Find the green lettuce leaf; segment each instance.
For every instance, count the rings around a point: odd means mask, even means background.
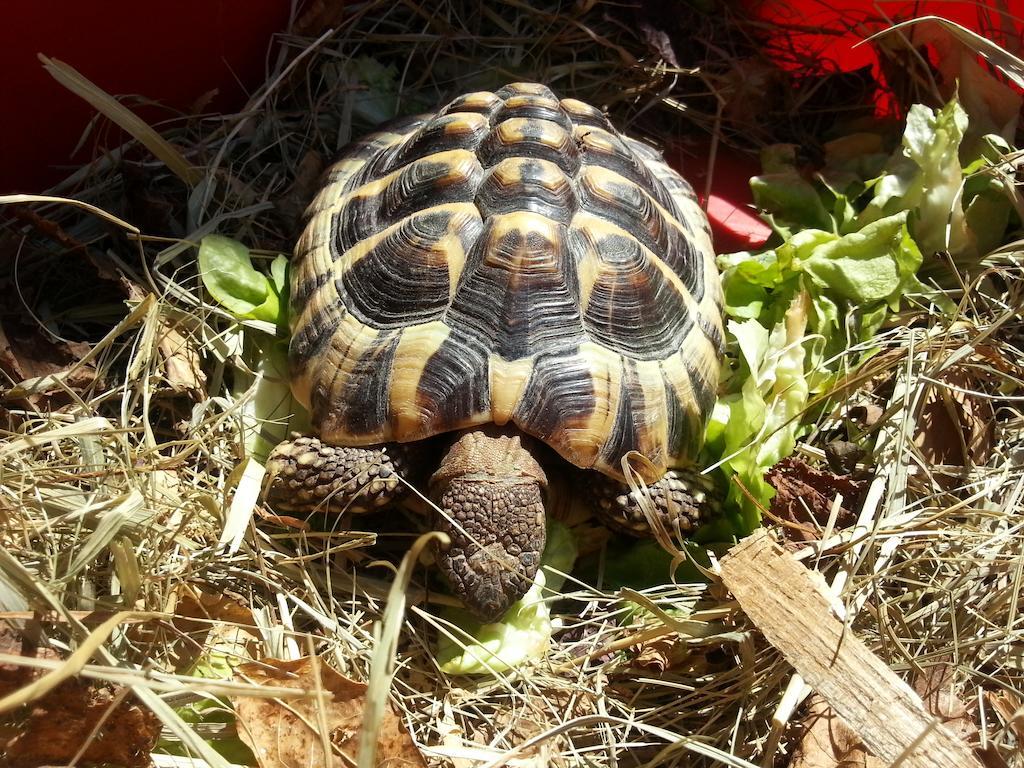
[[[881,132],[863,131],[842,136],[825,143],[824,147],[825,157],[824,167],[818,172],[818,177],[833,194],[842,195],[850,204],[850,208],[855,208],[854,204],[866,190],[866,180],[874,179],[881,175],[890,155],[885,146],[885,138]],[[844,231],[853,220],[847,220],[839,231]],[[857,211],[847,209],[847,213],[851,213],[856,216]]]
[[[190,725],[211,730],[210,735],[206,736],[208,744],[231,763],[238,765],[256,765],[253,753],[237,734],[235,713],[227,697],[216,696],[197,689],[195,700],[174,708],[177,715]],[[240,630],[226,630],[226,634],[205,648],[189,672],[191,677],[219,681],[230,681],[233,677],[235,665],[248,657],[233,645],[242,641],[244,632]],[[160,750],[175,755],[188,756],[189,752],[181,742],[171,738],[162,738],[159,744]],[[221,724],[226,727],[215,728]]]
[[[751,179],[750,183],[755,205],[772,216],[769,222],[780,235],[785,236],[801,228],[831,229],[832,220],[814,184],[802,176],[797,166],[795,145],[780,144],[768,146],[762,151],[761,160],[764,173]]]
[[[436,656],[442,671],[448,674],[469,675],[500,673],[516,667],[529,660],[543,657],[547,652],[556,623],[551,619],[550,596],[561,588],[564,578],[561,574],[570,572],[576,559],[577,549],[573,535],[564,524],[552,519],[548,523],[547,541],[534,582],[527,594],[513,605],[498,622],[482,623],[465,610],[454,608],[445,609],[444,618],[459,628],[458,639],[440,632]]]
[[[774,492],[764,478],[769,467],[792,452],[814,414],[807,413],[811,394],[827,392],[835,378],[876,352],[870,341],[908,295],[948,312],[952,305],[941,292],[926,287],[919,278],[926,256],[948,249],[955,258],[974,257],[999,245],[1008,227],[1017,222],[1004,168],[1009,146],[997,136],[985,136],[976,159],[961,158],[968,117],[955,98],[937,111],[919,104],[911,108],[898,148],[886,152],[886,131],[856,133],[827,143],[823,168],[812,174],[797,167],[795,148],[787,144],[768,148],[762,154],[765,173],[750,182],[757,202],[778,236],[764,251],[727,254],[718,257],[725,299],[727,352],[719,398],[707,425],[703,464],[716,467],[731,482],[725,509],[736,535],[743,535],[759,522],[758,506],[767,506]],[[845,351],[857,344],[856,357]]]
[[[797,441],[807,430],[805,414],[811,393],[824,391],[838,373],[824,364],[839,355],[849,344],[870,339],[904,295],[921,287],[915,275],[923,259],[907,228],[908,213],[903,211],[842,235],[819,229],[801,229],[775,248],[759,254],[731,254],[720,258],[728,319],[725,327],[729,353],[721,394],[706,428],[704,462],[720,467],[727,477],[737,477],[743,489],[732,483],[726,508],[735,516],[735,534],[744,535],[759,523],[758,505],[767,506],[775,492],[764,479],[767,469],[793,452]]]
[[[242,402],[238,412],[242,425],[242,438],[247,454],[264,462],[272,449],[292,431],[308,431],[309,415],[292,397],[287,355],[287,341],[253,328],[225,330],[225,339],[232,340],[244,363],[234,369],[233,394]],[[287,327],[288,299],[288,259],[280,254],[270,263],[270,277],[253,268],[249,249],[243,244],[226,236],[206,235],[201,241],[198,258],[200,277],[211,296],[238,319],[254,319],[272,323],[279,330]]]
[[[264,463],[275,446],[287,438],[291,432],[310,433],[312,429],[308,412],[295,400],[292,393],[288,362],[288,342],[266,334],[255,332],[246,335],[243,345],[245,358],[252,367],[249,371],[239,367],[234,374],[233,395],[242,402],[238,414],[242,424],[242,438],[247,454]]]
[[[797,259],[797,267],[808,274],[823,291],[862,305],[883,300],[896,304],[909,283],[916,282],[915,275],[922,262],[922,255],[907,231],[907,212],[901,212],[873,222],[861,229],[838,238],[819,243],[802,259]]]
[[[774,491],[763,479],[766,469],[792,452],[798,438],[806,429],[800,417],[807,404],[810,391],[805,373],[805,334],[809,317],[810,297],[802,290],[792,295],[781,319],[769,329],[754,319],[727,322],[727,334],[737,350],[734,367],[727,379],[727,385],[738,389],[719,398],[706,431],[705,454],[718,457],[716,462],[727,475],[738,477],[750,496],[731,483],[726,507],[734,517],[734,533],[743,536],[757,526],[760,518],[758,504],[767,505]]]
[[[215,300],[239,318],[262,320],[278,324],[282,317],[282,307],[288,304],[281,301],[282,291],[275,288],[271,280],[252,266],[250,251],[243,243],[221,235],[212,234],[203,237],[199,247],[198,262],[201,278],[206,289]]]
[[[911,232],[920,250],[928,254],[946,250],[955,256],[963,255],[973,249],[962,203],[961,192],[963,173],[959,155],[960,146],[968,126],[968,116],[955,98],[940,109],[935,110],[917,103],[909,110],[901,146],[892,156],[882,176],[873,183],[873,197],[861,216],[861,223],[865,224],[905,211],[913,211],[910,221]]]

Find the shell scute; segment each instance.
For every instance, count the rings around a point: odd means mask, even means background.
[[[560,99],[560,105],[576,125],[600,128],[609,131],[614,131],[610,122],[601,110],[587,103],[571,98]]]
[[[457,149],[474,151],[489,132],[490,128],[487,116],[477,113],[455,113],[439,115],[418,128],[401,146],[388,161],[387,170],[390,171],[439,152]]]
[[[554,93],[546,86],[542,84],[530,82],[515,82],[507,85],[496,91],[495,95],[504,101],[520,96],[537,97],[543,100],[555,100]]]
[[[526,211],[539,214],[554,221],[567,224],[578,207],[572,180],[555,163],[538,159],[507,158],[490,169],[480,186],[475,201],[483,217]]]
[[[513,421],[527,432],[549,444],[578,466],[593,466],[604,440],[604,432],[609,421],[608,382],[607,377],[595,377],[593,361],[578,352],[573,354],[547,353],[539,355],[535,361],[513,416]]]
[[[459,331],[454,331],[428,360],[424,368],[424,374],[418,385],[417,399],[427,416],[422,434],[427,435],[473,423],[475,419],[489,412],[488,367],[488,349],[471,334]]]
[[[577,187],[582,208],[621,228],[663,261],[679,276],[690,295],[698,302],[703,296],[704,272],[700,254],[695,251],[688,236],[643,187],[601,167],[587,167],[581,172]]]
[[[371,247],[350,255],[350,264],[335,281],[339,296],[345,297],[348,308],[366,324],[376,328],[393,328],[433,320],[440,316],[447,307],[450,284],[449,251],[464,249],[473,241],[480,226],[479,220],[466,212],[451,208],[422,211],[401,221]]]
[[[333,260],[337,261],[348,251],[360,243],[419,211],[448,203],[472,201],[483,171],[474,153],[466,150],[450,150],[415,161],[338,199],[326,212],[330,214],[333,237],[329,239]]]
[[[601,233],[595,238],[585,230],[574,229],[575,237],[588,241],[583,247],[590,249],[597,264],[583,319],[589,337],[622,354],[639,359],[663,359],[679,349],[693,321],[685,305],[676,300],[677,289],[656,264],[648,251],[637,240],[622,233]]]
[[[513,119],[540,120],[554,123],[567,133],[572,133],[573,127],[571,119],[561,107],[560,103],[556,99],[537,96],[518,95],[507,98],[501,107],[495,114],[493,120],[498,123]]]
[[[445,321],[450,327],[464,329],[483,341],[488,349],[508,361],[527,357],[539,350],[564,349],[582,340],[583,330],[576,296],[578,292],[572,281],[574,271],[565,264],[569,254],[565,245],[565,228],[540,214],[521,212],[489,217],[474,247],[459,287],[445,316]]]
[[[503,105],[503,100],[495,94],[490,92],[472,92],[461,96],[453,100],[439,111],[440,116],[455,113],[477,113],[488,117],[496,112]]]
[[[575,175],[580,166],[579,154],[574,140],[570,132],[554,121],[515,117],[502,121],[495,126],[479,148],[480,161],[487,168],[509,157],[542,159],[553,163],[570,175]]]

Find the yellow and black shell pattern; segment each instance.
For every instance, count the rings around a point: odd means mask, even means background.
[[[349,446],[413,441],[473,425],[510,423],[546,443],[572,464],[622,478],[621,458],[632,450],[644,455],[654,478],[693,457],[715,398],[723,342],[721,289],[706,219],[689,185],[650,147],[617,133],[601,111],[578,100],[558,98],[544,85],[517,82],[495,91],[464,94],[433,114],[407,119],[352,145],[329,170],[296,247],[291,273],[292,333],[290,356],[293,390],[325,442]]]

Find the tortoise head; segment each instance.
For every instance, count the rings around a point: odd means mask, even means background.
[[[450,447],[430,481],[431,496],[440,509],[435,528],[449,535],[451,545],[440,553],[439,565],[455,593],[477,617],[485,621],[495,621],[530,588],[539,565],[546,535],[544,497],[547,481],[544,472],[518,436],[484,428],[466,432]]]

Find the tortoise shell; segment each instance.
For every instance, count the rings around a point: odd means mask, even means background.
[[[705,420],[714,402],[723,342],[721,289],[706,219],[689,185],[652,148],[618,133],[599,110],[578,100],[557,98],[543,85],[516,83],[495,91],[464,94],[431,115],[409,118],[353,144],[329,170],[322,188],[307,211],[307,225],[296,246],[291,273],[292,329],[290,360],[295,396],[310,409],[313,425],[325,442],[349,446],[413,441],[473,425],[510,423],[549,445],[572,464],[622,478],[622,456],[635,450],[649,459],[648,480],[686,461],[700,445]]]

